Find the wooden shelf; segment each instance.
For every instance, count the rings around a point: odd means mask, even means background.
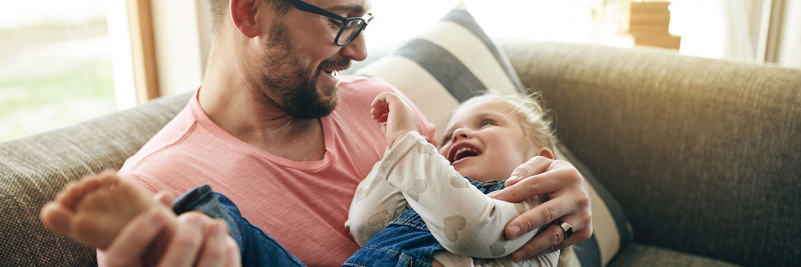
[[[670,2],[629,2],[629,11],[627,21],[627,37],[633,39],[634,45],[652,46],[673,49],[679,49],[681,37],[670,34],[669,30],[670,18],[670,12],[668,8]]]

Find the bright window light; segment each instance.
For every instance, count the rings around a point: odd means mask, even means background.
[[[44,0],[40,1],[6,1],[0,11],[0,51],[0,142],[72,124],[117,110],[112,75],[112,64],[106,16],[105,0],[75,0],[69,1]]]

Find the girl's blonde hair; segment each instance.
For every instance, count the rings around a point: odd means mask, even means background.
[[[483,94],[472,97],[461,104],[453,113],[459,112],[464,107],[478,103],[489,102],[503,102],[513,107],[513,113],[508,115],[513,115],[521,126],[526,137],[530,138],[533,144],[553,150],[557,141],[554,130],[552,128],[552,113],[544,109],[541,105],[541,96],[536,93],[531,93],[527,95],[521,94],[505,94],[490,90]]]

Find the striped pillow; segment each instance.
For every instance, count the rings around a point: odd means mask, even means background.
[[[504,53],[484,32],[467,10],[460,4],[426,32],[404,44],[393,53],[379,59],[356,71],[357,74],[380,78],[387,81],[408,96],[432,123],[436,124],[438,133],[442,134],[452,111],[462,102],[475,95],[483,94],[489,88],[503,93],[526,92]],[[631,236],[626,220],[619,205],[586,168],[560,145],[556,149],[557,158],[564,159],[574,164],[586,179],[591,195],[593,225],[595,230],[591,238],[566,251],[561,258],[560,266],[599,266],[607,264],[620,248]]]
[[[437,128],[437,133],[442,134],[451,113],[461,102],[471,97],[482,93],[491,88],[502,93],[524,92],[524,88],[508,60],[503,53],[484,32],[461,3],[425,33],[407,42],[390,55],[385,56],[355,72],[357,74],[381,78],[399,89],[411,99],[435,99],[435,101],[415,101],[418,107]]]
[[[620,204],[613,198],[611,194],[595,177],[563,144],[557,144],[554,152],[557,159],[568,161],[575,166],[585,179],[586,184],[590,190],[592,218],[594,231],[590,239],[575,245],[561,254],[559,266],[606,266],[619,251],[622,246],[633,238],[633,232],[630,224],[627,220]]]

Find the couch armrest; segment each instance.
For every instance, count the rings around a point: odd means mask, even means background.
[[[629,49],[580,44],[510,40],[501,43],[524,84],[534,90],[541,91],[548,107],[556,111],[558,122],[558,136],[596,175],[621,203],[634,229],[635,241],[717,258],[745,265],[793,265],[800,261],[801,231],[793,222],[801,221],[801,210],[797,206],[801,201],[801,102],[801,70],[765,65],[683,56],[664,50],[638,48]]]
[[[117,169],[179,111],[184,106],[191,94],[156,100],[135,108],[115,113],[68,127],[0,144],[0,212],[1,216],[0,223],[0,266],[88,266],[96,264],[95,251],[49,231],[39,222],[38,215],[41,207],[68,183],[92,172],[99,172],[106,169]]]

